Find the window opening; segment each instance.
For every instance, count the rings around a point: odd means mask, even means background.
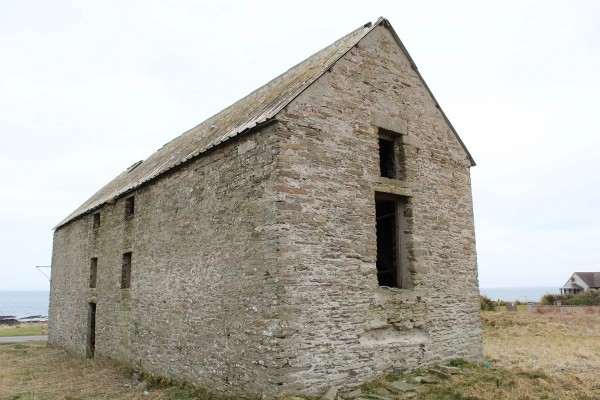
[[[379,146],[380,168],[380,174],[382,177],[391,178],[391,179],[395,178],[396,163],[395,160],[394,141],[386,137],[381,136],[379,139]]]
[[[407,282],[404,282],[402,259],[404,217],[405,200],[403,198],[381,195],[376,196],[376,223],[377,245],[377,259],[376,263],[378,280],[379,286],[397,287],[400,288]]]
[[[100,226],[100,213],[95,213],[93,216],[93,227],[94,229],[98,229]]]
[[[98,258],[91,258],[90,271],[90,272],[89,288],[94,288],[96,287],[97,273],[97,268]]]
[[[125,214],[127,218],[129,218],[133,217],[135,210],[135,203],[134,196],[131,196],[125,200]]]
[[[126,289],[130,288],[131,280],[131,271],[132,253],[128,252],[123,254],[122,263],[121,286],[122,289]]]
[[[405,179],[405,159],[404,148],[401,134],[381,128],[379,128],[379,152],[380,176],[392,179]]]

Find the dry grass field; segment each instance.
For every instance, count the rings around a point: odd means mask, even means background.
[[[584,308],[581,312],[545,313],[484,313],[483,317],[485,332],[485,356],[496,365],[509,368],[515,366],[532,369],[540,368],[551,374],[574,374],[583,379],[586,374],[600,374],[600,312],[586,312]],[[600,389],[600,375],[590,375],[595,381]]]
[[[187,391],[176,387],[166,388],[153,388],[149,382],[138,383],[131,380],[125,370],[112,363],[98,359],[91,360],[79,358],[59,349],[48,348],[46,343],[28,343],[26,344],[8,344],[0,345],[0,399],[23,400],[62,399],[66,400],[95,399],[190,399],[197,398]]]
[[[482,312],[482,325],[484,329],[484,359],[490,362],[491,368],[478,368],[476,374],[461,377],[444,383],[446,392],[452,392],[454,396],[437,396],[422,397],[431,399],[600,399],[600,313],[583,308],[576,310],[560,313]]]
[[[388,391],[390,383],[397,380],[411,380],[414,376],[428,373],[423,370],[409,376],[390,375],[362,386],[364,399],[371,394],[392,399],[406,398],[436,400],[533,399],[600,399],[600,313],[581,310],[579,312],[559,313],[486,312],[482,314],[485,365],[467,365],[456,359],[455,364],[469,367],[468,372],[432,385],[414,385],[419,390],[397,395]],[[149,381],[134,382],[126,370],[100,359],[86,360],[57,349],[49,348],[44,344],[0,345],[0,399],[22,400],[31,399],[62,399],[67,400],[90,399],[207,399],[199,394],[187,389],[157,385]],[[318,399],[318,397],[302,396],[295,399]]]

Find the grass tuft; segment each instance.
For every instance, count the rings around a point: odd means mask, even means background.
[[[360,386],[360,388],[364,393],[375,394],[378,386],[379,385],[375,382],[366,382]]]
[[[398,381],[401,379],[401,375],[400,375],[396,373],[392,373],[385,376],[385,380],[390,383]]]
[[[451,360],[448,364],[448,366],[462,368],[466,367],[469,368],[473,368],[477,365],[476,364],[470,361],[460,358],[456,358]]]

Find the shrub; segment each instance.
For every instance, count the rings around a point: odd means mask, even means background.
[[[476,366],[473,362],[460,358],[456,358],[449,361],[448,366],[461,368],[466,367],[472,368]]]
[[[481,311],[495,311],[495,305],[493,301],[489,298],[487,296],[481,295],[480,296],[480,307]]]
[[[583,292],[573,295],[571,294],[565,295],[546,294],[542,297],[540,303],[542,305],[553,305],[557,302],[561,302],[567,305],[580,306],[591,306],[600,305],[600,291],[596,290],[589,291]]]
[[[553,294],[545,294],[541,299],[540,304],[543,305],[554,305],[556,301],[560,300],[558,299],[562,300],[562,296],[557,295]]]
[[[570,305],[585,306],[589,306],[600,305],[600,291],[594,290],[579,293],[566,300],[566,304]]]

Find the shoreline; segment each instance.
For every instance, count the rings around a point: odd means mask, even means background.
[[[0,326],[10,326],[22,324],[37,323],[48,323],[48,316],[36,315],[24,317],[17,317],[13,315],[2,315],[0,318]]]

